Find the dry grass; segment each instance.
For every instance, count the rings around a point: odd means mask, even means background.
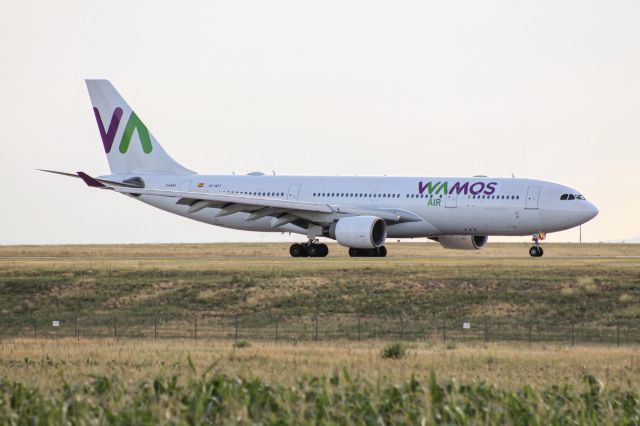
[[[119,376],[133,383],[152,379],[157,375],[175,374],[179,377],[189,369],[187,358],[192,359],[199,372],[216,363],[219,371],[230,376],[257,377],[267,382],[290,385],[303,376],[328,376],[346,369],[350,375],[381,383],[394,383],[405,380],[413,376],[427,378],[432,369],[444,381],[455,380],[461,383],[482,380],[506,389],[517,389],[528,384],[535,389],[543,389],[553,385],[568,385],[578,387],[586,373],[596,375],[607,387],[640,390],[640,383],[634,379],[640,375],[640,354],[635,346],[622,348],[579,346],[575,348],[564,348],[546,345],[520,346],[494,344],[486,345],[458,345],[452,350],[442,345],[410,344],[406,357],[396,360],[385,359],[380,355],[384,342],[373,341],[364,343],[278,344],[252,343],[250,347],[236,349],[231,342],[221,343],[182,341],[135,341],[52,339],[12,339],[3,341],[0,347],[0,377],[42,388],[57,387],[64,381],[78,383],[93,375]]]

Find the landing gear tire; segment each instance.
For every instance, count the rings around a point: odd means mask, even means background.
[[[306,248],[301,244],[296,243],[292,245],[291,246],[289,252],[292,257],[304,257],[308,256],[308,252]]]
[[[292,257],[327,257],[329,250],[326,244],[322,244],[315,242],[304,244],[295,243],[291,245],[289,252]]]
[[[320,249],[318,244],[311,244],[310,246],[309,244],[308,251],[309,257],[320,257],[320,255],[321,249]]]
[[[544,252],[542,248],[542,247],[537,246],[533,246],[529,249],[529,253],[531,257],[542,257]]]
[[[378,257],[386,257],[387,255],[387,250],[385,246],[382,246],[378,248]]]
[[[329,251],[328,246],[325,244],[321,243],[317,245],[319,252],[318,256],[321,257],[325,257],[328,255]]]

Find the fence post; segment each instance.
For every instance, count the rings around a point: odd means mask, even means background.
[[[154,316],[154,341],[157,341],[157,318],[158,317]]]
[[[572,347],[575,346],[575,324],[573,320],[572,319],[571,330],[571,341]]]
[[[318,343],[318,315],[316,315],[315,318],[315,343]]]
[[[446,343],[446,318],[443,318],[443,343]]]
[[[237,343],[238,337],[238,317],[236,314],[235,319],[235,335],[234,342]]]
[[[620,347],[620,327],[618,322],[616,325],[616,337],[617,347]]]
[[[358,317],[358,341],[361,341],[361,319],[362,318]]]
[[[485,343],[488,343],[488,316],[485,316]]]
[[[275,342],[277,345],[278,341],[278,317],[276,317],[275,320]]]

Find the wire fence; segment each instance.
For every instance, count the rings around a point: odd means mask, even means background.
[[[364,316],[348,314],[334,314],[291,316],[257,314],[224,316],[218,315],[199,315],[175,317],[163,315],[145,317],[121,315],[95,317],[90,315],[86,317],[62,314],[45,316],[5,319],[0,330],[1,337],[64,338],[88,339],[95,338],[136,339],[192,339],[196,341],[237,341],[241,340],[283,342],[313,341],[317,342],[383,340],[393,341],[468,342],[485,343],[496,342],[553,343],[564,345],[591,344],[627,345],[640,343],[640,325],[632,321],[604,322],[584,320],[552,321],[537,319],[533,316],[500,318],[480,317],[463,318],[436,316],[428,318],[416,318],[403,315],[391,316]]]

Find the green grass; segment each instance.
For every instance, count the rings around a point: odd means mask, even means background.
[[[231,377],[215,371],[215,367],[198,375],[192,363],[192,373],[186,384],[180,384],[177,375],[159,376],[154,379],[131,383],[118,376],[95,376],[81,384],[66,383],[52,393],[8,380],[0,380],[0,424],[219,424],[223,423],[298,424],[542,424],[637,424],[640,420],[640,397],[635,391],[605,390],[597,378],[585,373],[580,387],[550,387],[539,392],[526,385],[517,390],[506,390],[481,381],[467,383],[439,382],[434,372],[428,377],[410,379],[390,384],[375,383],[359,377],[352,377],[347,371],[329,376],[300,377],[294,386],[271,384],[255,377]]]

